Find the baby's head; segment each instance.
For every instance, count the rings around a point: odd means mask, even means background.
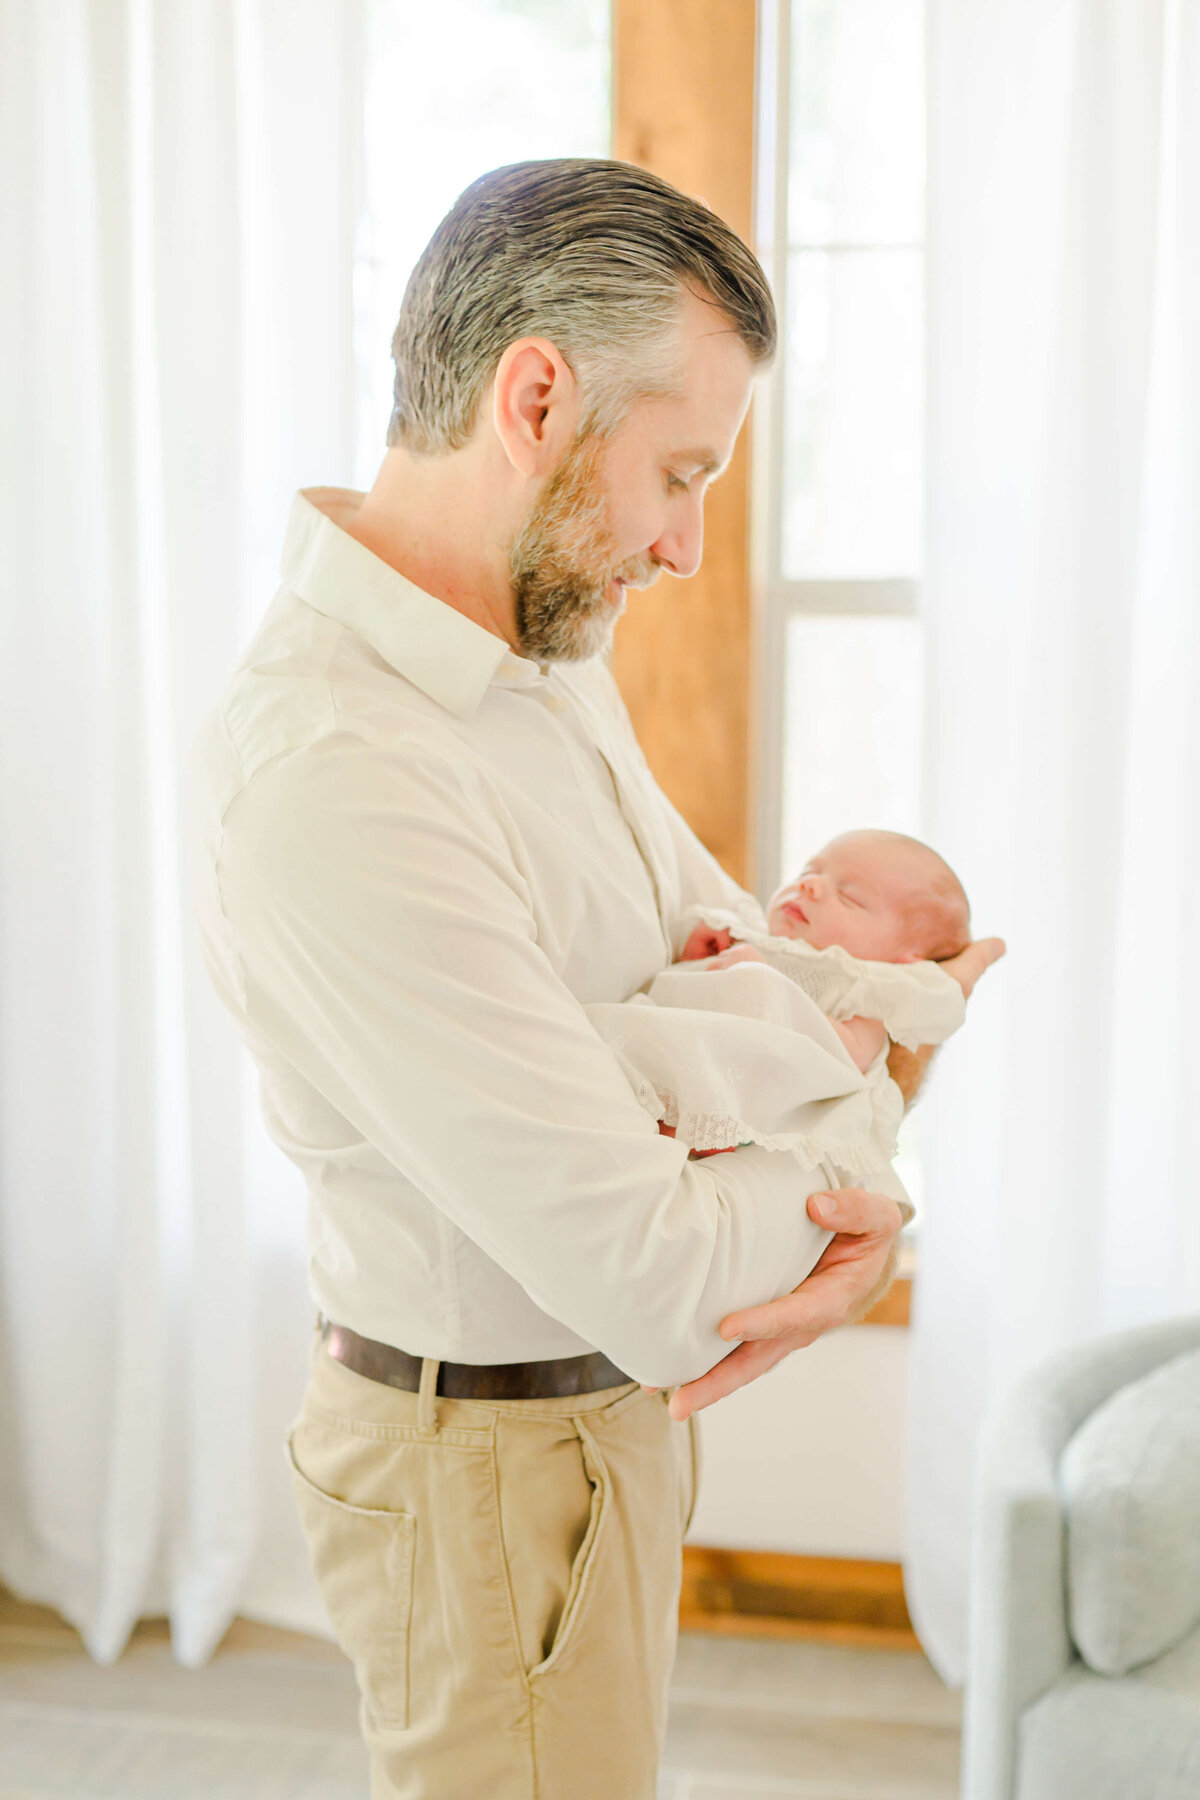
[[[860,959],[901,963],[925,959],[941,960],[962,950],[970,939],[969,903],[960,882],[943,859],[927,846],[900,833],[864,829],[837,837],[810,859],[800,877],[781,888],[767,904],[768,926],[773,935],[802,939],[818,950],[837,944]]]

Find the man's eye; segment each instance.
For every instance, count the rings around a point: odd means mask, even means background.
[[[667,471],[666,479],[668,490],[672,490],[687,491],[688,483],[684,479]]]

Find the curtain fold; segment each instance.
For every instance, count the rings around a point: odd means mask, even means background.
[[[1200,669],[1200,0],[930,0],[930,380],[927,824],[932,838],[969,880],[978,930],[1006,935],[1010,957],[981,985],[961,1048],[938,1074],[929,1101],[929,1202],[913,1326],[907,1581],[913,1614],[927,1651],[948,1680],[964,1675],[973,1452],[983,1411],[1027,1367],[1070,1342],[1200,1306],[1200,1193],[1193,1121],[1200,1115],[1200,1077],[1191,1012],[1200,976],[1200,770],[1196,738]]]
[[[291,490],[350,476],[353,390],[351,256],[358,192],[360,25],[354,0],[52,0],[0,2],[0,334],[5,345],[0,530],[4,545],[4,706],[0,710],[0,983],[0,1466],[0,1579],[76,1622],[97,1659],[114,1659],[138,1615],[168,1611],[180,1660],[202,1662],[236,1611],[321,1629],[277,1444],[302,1386],[311,1311],[305,1296],[302,1183],[264,1138],[243,1054],[209,990],[192,930],[182,833],[188,746],[270,595]]]

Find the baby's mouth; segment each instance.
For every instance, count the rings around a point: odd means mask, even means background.
[[[783,911],[787,916],[808,926],[809,921],[800,904],[792,899],[783,903]]]

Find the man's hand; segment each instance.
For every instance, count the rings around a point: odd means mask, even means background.
[[[682,1420],[757,1378],[795,1350],[805,1348],[825,1332],[863,1316],[890,1286],[895,1264],[895,1240],[903,1222],[899,1205],[891,1198],[859,1189],[842,1189],[834,1193],[815,1193],[808,1198],[808,1212],[815,1222],[837,1232],[808,1277],[788,1296],[727,1316],[718,1328],[724,1340],[743,1339],[735,1349],[704,1375],[678,1389],[669,1402],[672,1417]]]
[[[938,966],[955,979],[961,987],[965,998],[969,999],[978,980],[987,969],[1006,954],[1006,946],[1003,939],[995,937],[972,941],[957,955],[941,962]]]
[[[941,962],[939,966],[960,984],[965,998],[969,999],[982,974],[1005,954],[1006,946],[1002,939],[993,937],[971,942],[958,954]],[[913,1051],[893,1042],[888,1053],[888,1072],[900,1090],[906,1107],[910,1106],[918,1095],[935,1048],[926,1044]]]

